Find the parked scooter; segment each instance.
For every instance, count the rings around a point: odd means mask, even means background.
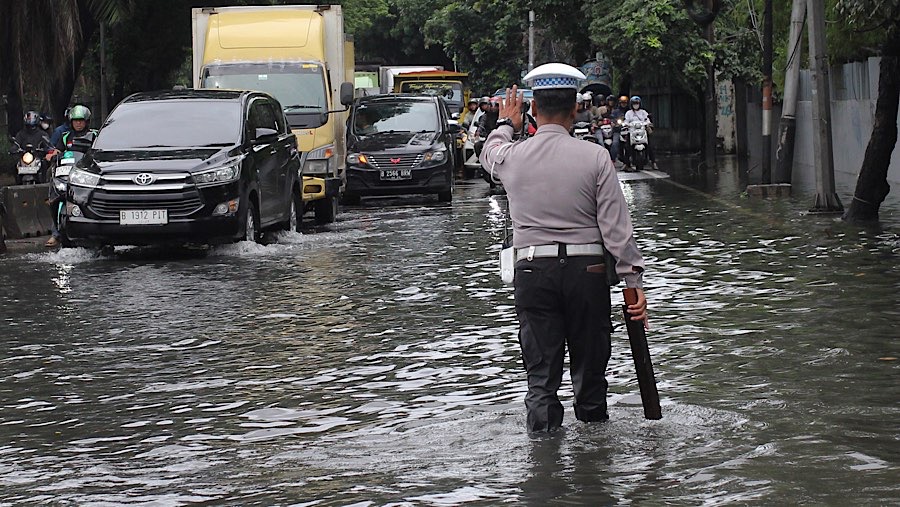
[[[648,160],[647,152],[649,128],[652,122],[636,120],[631,122],[627,125],[629,134],[630,154],[631,160],[634,167],[637,171],[642,171]]]
[[[43,183],[49,180],[48,175],[42,171],[44,166],[43,161],[48,149],[44,147],[38,147],[28,144],[23,147],[18,144],[13,138],[12,140],[13,146],[9,153],[18,156],[16,171],[16,185],[22,185]]]

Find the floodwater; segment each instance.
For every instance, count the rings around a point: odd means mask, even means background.
[[[648,267],[645,279],[652,321],[649,337],[665,417],[660,421],[644,421],[627,339],[618,309],[610,369],[610,422],[584,425],[574,419],[568,376],[561,393],[567,410],[563,431],[535,438],[524,431],[524,379],[511,289],[502,285],[494,269],[505,204],[478,180],[459,185],[452,205],[418,197],[368,201],[344,210],[333,227],[282,236],[272,245],[239,244],[214,249],[205,256],[132,249],[105,256],[86,250],[14,252],[0,259],[0,505],[182,505],[195,503],[245,505],[548,505],[891,504],[900,496],[900,342],[896,324],[900,316],[900,203],[895,195],[884,207],[882,229],[862,230],[804,211],[813,202],[809,195],[774,202],[742,198],[737,169],[728,163],[717,175],[676,174],[673,179],[623,184]]]

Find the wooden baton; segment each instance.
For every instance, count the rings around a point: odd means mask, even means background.
[[[662,418],[658,392],[643,321],[633,321],[628,311],[628,306],[638,303],[638,296],[635,288],[624,288],[623,292],[625,303],[623,311],[639,384],[645,419],[657,420]]]

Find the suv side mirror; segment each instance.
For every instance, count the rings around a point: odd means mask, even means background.
[[[349,107],[353,103],[354,97],[354,87],[353,83],[347,82],[342,82],[340,88],[340,103],[346,107]]]
[[[254,144],[263,144],[271,142],[277,136],[278,132],[274,129],[268,128],[255,128],[255,135],[253,140]]]
[[[455,120],[451,120],[448,124],[448,131],[452,134],[457,134],[462,131],[462,127]]]

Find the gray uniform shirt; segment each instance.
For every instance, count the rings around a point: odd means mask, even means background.
[[[613,164],[606,149],[596,144],[573,138],[563,126],[548,124],[540,126],[533,137],[521,142],[512,143],[513,128],[509,126],[498,127],[487,139],[480,158],[483,169],[492,173],[494,178],[501,181],[507,193],[514,232],[514,247],[518,249],[555,243],[576,244],[602,243],[617,260],[616,271],[629,287],[642,287],[643,259],[635,241],[629,213]]]

